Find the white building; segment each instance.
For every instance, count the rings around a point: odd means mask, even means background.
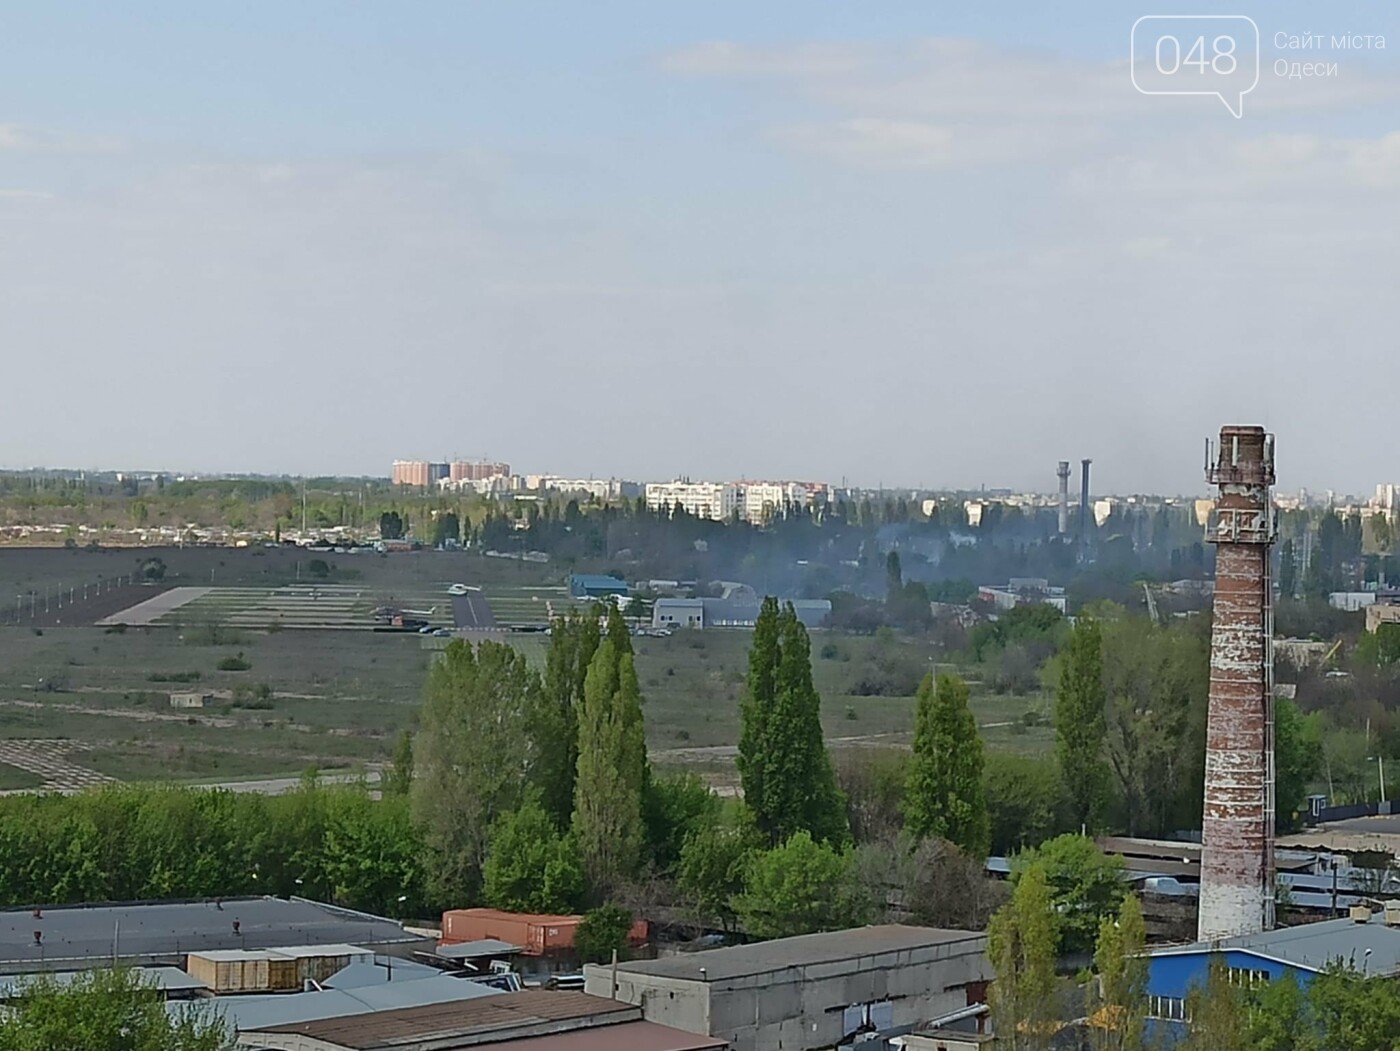
[[[733,483],[690,482],[684,479],[663,483],[646,483],[645,494],[647,507],[652,511],[680,507],[693,516],[721,521],[729,519],[741,506],[743,495],[741,488]]]
[[[790,508],[805,508],[811,501],[811,492],[805,484],[796,482],[746,482],[737,483],[743,490],[741,515],[746,521],[761,524],[786,514]]]
[[[1064,614],[1067,610],[1066,589],[1052,586],[1044,578],[1011,578],[1007,586],[991,585],[979,586],[978,598],[1000,612],[1023,605],[1036,604],[1050,605]]]

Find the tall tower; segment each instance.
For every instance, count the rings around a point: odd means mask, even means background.
[[[1081,492],[1079,509],[1078,532],[1078,540],[1081,551],[1081,558],[1088,546],[1090,516],[1092,512],[1089,505],[1090,495],[1090,467],[1092,460],[1084,458],[1081,462]]]
[[[1198,940],[1209,941],[1271,929],[1274,924],[1274,767],[1270,547],[1275,537],[1271,487],[1275,481],[1273,436],[1256,426],[1228,426],[1221,428],[1219,450],[1212,464],[1208,445],[1206,477],[1219,490],[1207,537],[1217,550],[1206,747],[1203,835]]]
[[[1058,533],[1063,536],[1068,532],[1068,488],[1070,473],[1070,463],[1066,461],[1059,461],[1057,468],[1057,475],[1059,482],[1058,527]]]

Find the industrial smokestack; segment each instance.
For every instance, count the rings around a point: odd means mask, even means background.
[[[1090,467],[1092,460],[1084,458],[1081,462],[1081,493],[1079,511],[1078,538],[1081,548],[1087,548],[1089,533],[1088,527],[1090,511],[1089,505],[1090,495]]]
[[[1057,475],[1059,482],[1058,533],[1063,536],[1068,532],[1068,488],[1070,473],[1070,461],[1059,461],[1057,468]]]
[[[1203,833],[1198,939],[1205,942],[1272,929],[1274,922],[1274,769],[1270,547],[1274,539],[1271,487],[1275,479],[1273,438],[1259,426],[1223,426],[1215,463],[1207,456],[1207,479],[1219,490],[1207,537],[1217,549],[1206,751]]]

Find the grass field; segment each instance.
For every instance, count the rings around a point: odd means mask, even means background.
[[[298,583],[298,552],[194,549],[160,552],[176,585],[211,589],[145,627],[0,627],[0,790],[77,783],[80,778],[220,780],[297,774],[309,765],[352,770],[388,760],[398,733],[414,724],[431,653],[445,640],[347,629],[372,626],[371,612],[379,603],[447,610],[453,581],[480,586],[499,622],[538,623],[571,607],[560,569],[446,553],[334,556],[330,582]],[[660,767],[684,766],[721,783],[731,783],[750,633],[718,630],[634,639],[650,746]],[[927,642],[814,633],[813,678],[823,698],[823,727],[833,744],[906,746],[912,737],[915,685],[941,655]],[[989,747],[1024,754],[1043,752],[1054,738],[1043,719],[1042,699],[993,695],[972,682],[972,706]],[[72,580],[69,570],[130,565],[152,553],[35,551],[33,566],[22,566],[21,551],[0,549],[0,580]],[[541,669],[549,639],[542,635],[490,632],[477,635],[518,646]],[[212,695],[202,710],[173,710],[168,696],[187,690]],[[12,758],[2,752],[6,740],[21,748]],[[231,661],[246,670],[219,670]]]

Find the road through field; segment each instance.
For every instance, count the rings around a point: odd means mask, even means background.
[[[153,623],[163,616],[208,594],[213,589],[206,587],[177,587],[123,610],[96,621],[97,626],[109,626],[121,623],[130,626],[145,626]]]

